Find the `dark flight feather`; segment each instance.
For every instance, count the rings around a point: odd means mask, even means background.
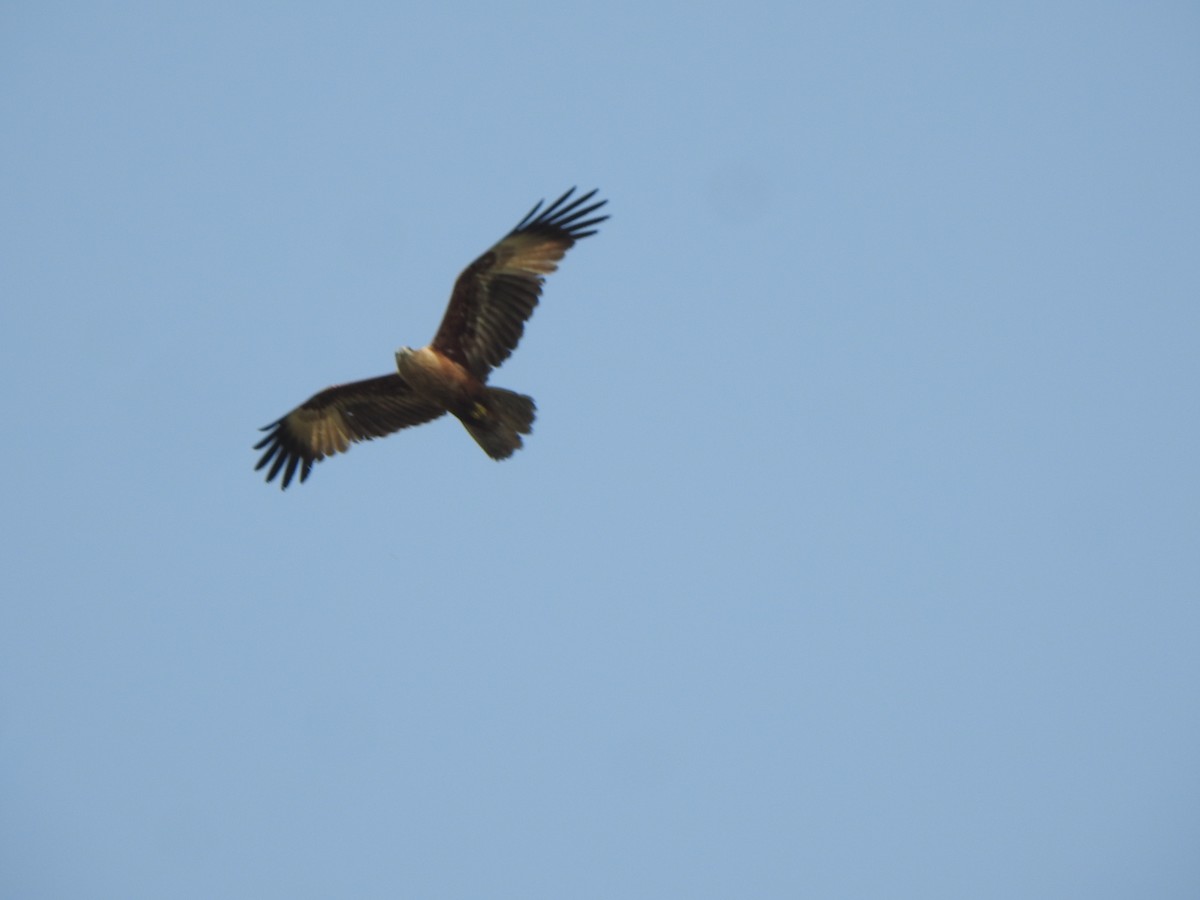
[[[513,352],[538,301],[545,276],[557,269],[557,264],[576,241],[595,233],[594,226],[607,219],[608,215],[586,218],[608,201],[588,202],[596,193],[595,189],[568,202],[574,187],[539,213],[543,203],[539,202],[511,232],[467,267],[457,279],[446,313],[431,346],[462,365],[482,381]]]
[[[281,488],[287,488],[297,471],[301,483],[307,479],[314,463],[328,456],[347,451],[352,443],[382,437],[404,428],[425,423],[442,415],[445,410],[416,396],[397,373],[328,388],[315,395],[284,417],[261,430],[269,432],[253,449],[265,451],[255,468],[259,470],[271,464],[266,480],[271,481],[282,472]]]

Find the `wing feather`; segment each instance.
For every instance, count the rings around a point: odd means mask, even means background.
[[[281,488],[286,489],[298,471],[301,484],[307,479],[315,462],[349,449],[352,443],[385,436],[401,429],[430,421],[445,413],[444,409],[418,397],[397,373],[332,387],[318,393],[282,418],[261,430],[269,432],[253,449],[265,450],[255,469],[260,470],[270,465],[266,478],[269,483],[282,473]]]
[[[511,232],[466,268],[457,279],[446,313],[431,346],[461,364],[482,381],[513,352],[523,334],[525,324],[538,302],[545,276],[554,270],[573,243],[596,232],[594,226],[607,219],[607,215],[591,216],[608,201],[589,202],[596,193],[595,189],[572,199],[573,187],[543,210],[540,201]]]

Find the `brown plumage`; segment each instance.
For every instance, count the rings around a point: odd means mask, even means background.
[[[327,388],[263,430],[269,432],[253,449],[265,450],[255,470],[270,466],[265,479],[269,482],[282,473],[281,488],[286,489],[298,471],[301,483],[307,479],[314,463],[330,455],[347,451],[352,443],[384,436],[400,429],[428,422],[448,412],[456,416],[490,457],[504,460],[523,445],[521,435],[531,433],[536,408],[531,397],[486,385],[489,374],[513,352],[538,301],[544,280],[576,241],[595,233],[594,226],[607,219],[607,215],[588,217],[607,203],[603,200],[588,204],[596,190],[572,199],[573,188],[544,209],[540,201],[512,231],[472,263],[458,277],[441,324],[431,344],[417,350],[402,347],[396,354],[397,373]]]

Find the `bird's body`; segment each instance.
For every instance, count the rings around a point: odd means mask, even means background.
[[[488,387],[461,365],[431,347],[417,349],[403,348],[396,353],[397,370],[414,394],[448,411],[459,419],[488,455],[495,459],[505,459],[523,444],[520,435],[531,433],[536,407],[532,398],[499,388]]]
[[[415,350],[406,346],[395,353],[397,372],[415,393],[452,412],[460,412],[481,398],[486,389],[485,385],[469,373],[465,367],[427,346]]]
[[[264,429],[270,433],[254,447],[265,451],[255,469],[269,466],[267,482],[282,472],[281,487],[286,488],[298,470],[301,483],[306,480],[315,461],[348,450],[351,443],[383,436],[399,429],[428,422],[448,412],[457,417],[489,456],[504,460],[523,445],[521,436],[531,433],[536,409],[532,398],[486,384],[490,373],[514,351],[539,297],[542,283],[575,241],[595,233],[588,229],[608,216],[588,217],[607,201],[584,205],[596,192],[592,191],[569,202],[573,188],[537,215],[543,204],[538,203],[516,228],[465,269],[458,278],[442,322],[431,345],[414,350],[405,346],[395,353],[396,373],[328,388]]]

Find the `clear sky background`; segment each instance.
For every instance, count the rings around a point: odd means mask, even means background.
[[[47,898],[1193,898],[1200,894],[1200,15],[1195,3],[788,3],[107,4],[8,2],[0,12],[0,359],[5,391],[0,689],[0,897]],[[389,372],[395,347],[431,339],[456,274],[533,206],[573,185],[601,188],[613,218],[569,254],[497,384],[534,395],[540,416],[523,452],[496,464],[450,419],[354,448],[283,494],[252,470],[259,429],[326,385]]]

